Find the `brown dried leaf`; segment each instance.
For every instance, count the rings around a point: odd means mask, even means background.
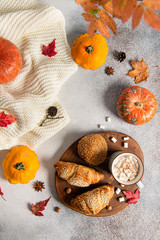
[[[94,37],[95,34],[97,30],[96,22],[91,22],[88,27],[88,32],[90,37]]]
[[[160,21],[159,17],[156,13],[149,9],[146,9],[144,13],[144,19],[149,26],[159,31],[160,31]]]
[[[85,21],[92,22],[96,21],[96,16],[94,15],[92,15],[88,13],[83,13],[82,16],[83,16]]]
[[[137,26],[138,26],[140,22],[144,12],[144,8],[143,8],[142,4],[138,4],[136,8],[132,17],[132,26],[134,30]]]
[[[132,61],[131,64],[134,69],[134,70],[127,72],[129,73],[125,75],[129,76],[131,76],[129,77],[135,78],[135,83],[139,83],[143,81],[147,81],[147,77],[149,77],[149,73],[147,72],[146,71],[148,67],[148,64],[145,63],[143,59],[143,57],[141,61],[141,62],[136,61]]]
[[[123,23],[127,21],[133,14],[136,7],[137,1],[138,0],[126,0],[123,8],[121,18]]]
[[[99,13],[98,13],[100,17],[101,20],[107,25],[108,25],[108,26],[115,35],[117,31],[117,27],[115,22],[112,17],[108,14],[106,12],[104,9],[100,9]]]
[[[109,13],[113,15],[113,7],[112,0],[109,0],[107,3],[102,5],[105,10]]]
[[[110,33],[106,25],[104,24],[100,18],[98,20],[97,18],[96,25],[98,29],[101,33],[101,35],[102,33],[105,37],[110,38]]]
[[[155,10],[160,10],[160,0],[143,0],[143,3],[146,8],[149,8]]]

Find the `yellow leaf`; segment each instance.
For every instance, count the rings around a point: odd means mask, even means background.
[[[160,0],[143,0],[143,3],[146,8],[149,8],[155,10],[160,10]]]
[[[144,19],[149,26],[159,31],[160,31],[160,20],[157,14],[151,10],[150,9],[146,9],[144,15]]]
[[[97,30],[96,23],[97,22],[91,22],[88,27],[88,32],[90,37],[94,37],[95,34]]]
[[[134,30],[137,26],[138,26],[140,22],[144,12],[144,8],[143,8],[142,4],[138,4],[136,8],[132,17],[132,26]]]
[[[107,25],[108,25],[108,26],[112,31],[115,35],[117,31],[117,29],[116,24],[112,17],[108,14],[106,12],[104,9],[100,9],[99,13],[98,13],[100,17],[101,20]]]
[[[108,29],[106,25],[100,20],[102,19],[97,19],[96,24],[96,25],[98,29],[105,37],[110,38],[110,34]]]
[[[145,63],[143,59],[143,57],[141,61],[141,62],[136,61],[132,61],[131,64],[134,69],[134,70],[127,72],[129,73],[125,75],[129,76],[131,76],[129,77],[135,78],[135,83],[139,83],[143,81],[147,81],[147,77],[149,77],[149,73],[147,72],[146,71],[148,67],[148,64]]]
[[[83,13],[82,16],[83,16],[85,21],[87,21],[91,22],[96,21],[96,17],[97,16],[93,15],[87,13]]]

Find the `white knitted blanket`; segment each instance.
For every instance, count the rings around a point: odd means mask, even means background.
[[[64,18],[61,12],[53,7],[47,5],[41,4],[34,0],[2,0],[0,6],[0,36],[12,41],[19,49],[22,57],[22,66],[20,72],[14,81],[0,85],[0,112],[4,111],[7,114],[11,115],[16,118],[16,121],[6,127],[0,127],[0,149],[6,149],[16,145],[27,145],[33,149],[48,138],[52,136],[64,127],[69,121],[69,117],[57,100],[57,95],[63,83],[77,70],[77,66],[72,59],[69,46],[66,39]],[[42,45],[46,46],[55,39],[57,55],[50,57],[42,55]],[[58,110],[56,117],[64,117],[57,119],[47,119],[41,127],[40,125],[47,113],[47,109],[51,106],[56,106]]]

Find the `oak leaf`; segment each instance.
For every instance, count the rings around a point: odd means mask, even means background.
[[[155,29],[160,31],[160,21],[159,17],[156,13],[149,9],[146,9],[144,13],[144,19],[149,26]]]
[[[94,37],[95,34],[97,30],[96,22],[91,22],[88,27],[88,32],[90,37]]]
[[[44,216],[42,212],[44,210],[45,210],[46,205],[47,207],[48,201],[49,201],[51,197],[49,197],[49,198],[43,201],[37,203],[36,205],[32,204],[31,205],[31,211],[32,211],[34,215],[39,216]]]
[[[110,38],[110,33],[107,27],[102,21],[99,17],[96,22],[96,25],[98,29],[105,37]]]
[[[92,22],[96,21],[96,16],[94,15],[92,15],[88,13],[83,13],[82,16],[83,16],[85,21]]]
[[[132,19],[132,26],[134,30],[139,24],[143,15],[144,11],[144,9],[141,3],[137,5],[133,14]]]
[[[143,57],[141,61],[141,62],[136,61],[132,61],[131,64],[134,69],[134,70],[128,72],[126,75],[131,77],[134,78],[135,78],[135,83],[139,83],[143,81],[147,81],[147,77],[149,77],[149,73],[147,72],[146,71],[148,67],[148,64],[145,63],[143,59]]]
[[[115,35],[117,31],[117,27],[115,22],[111,16],[107,13],[106,12],[104,9],[100,9],[99,13],[98,13],[100,17],[100,18],[111,30]]]
[[[137,188],[135,192],[129,191],[122,191],[127,199],[127,203],[130,204],[136,204],[138,200],[139,198],[140,200],[140,192],[138,188]]]
[[[55,51],[55,40],[57,39],[55,39],[47,46],[43,45],[42,48],[42,53],[43,55],[51,57],[56,55],[58,53],[56,52]]]
[[[143,0],[143,3],[146,8],[154,9],[155,10],[159,10],[160,8],[160,1],[158,0]]]
[[[6,202],[6,200],[3,196],[4,194],[1,189],[1,186],[0,188],[0,195]]]
[[[4,113],[4,111],[0,113],[0,127],[6,127],[16,121],[16,119],[12,116]]]

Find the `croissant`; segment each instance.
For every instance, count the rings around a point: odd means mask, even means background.
[[[68,162],[59,161],[55,163],[54,166],[57,172],[59,177],[65,180],[70,184],[76,186],[82,187],[86,187],[90,185],[90,184],[94,184],[104,179],[104,175],[101,173],[95,170],[88,167],[69,162]]]
[[[90,191],[89,191],[77,196],[73,199],[71,199],[71,205],[75,210],[80,211],[87,215],[95,215],[108,205],[110,200],[113,196],[114,192],[114,186],[107,184],[108,185],[103,185]]]

